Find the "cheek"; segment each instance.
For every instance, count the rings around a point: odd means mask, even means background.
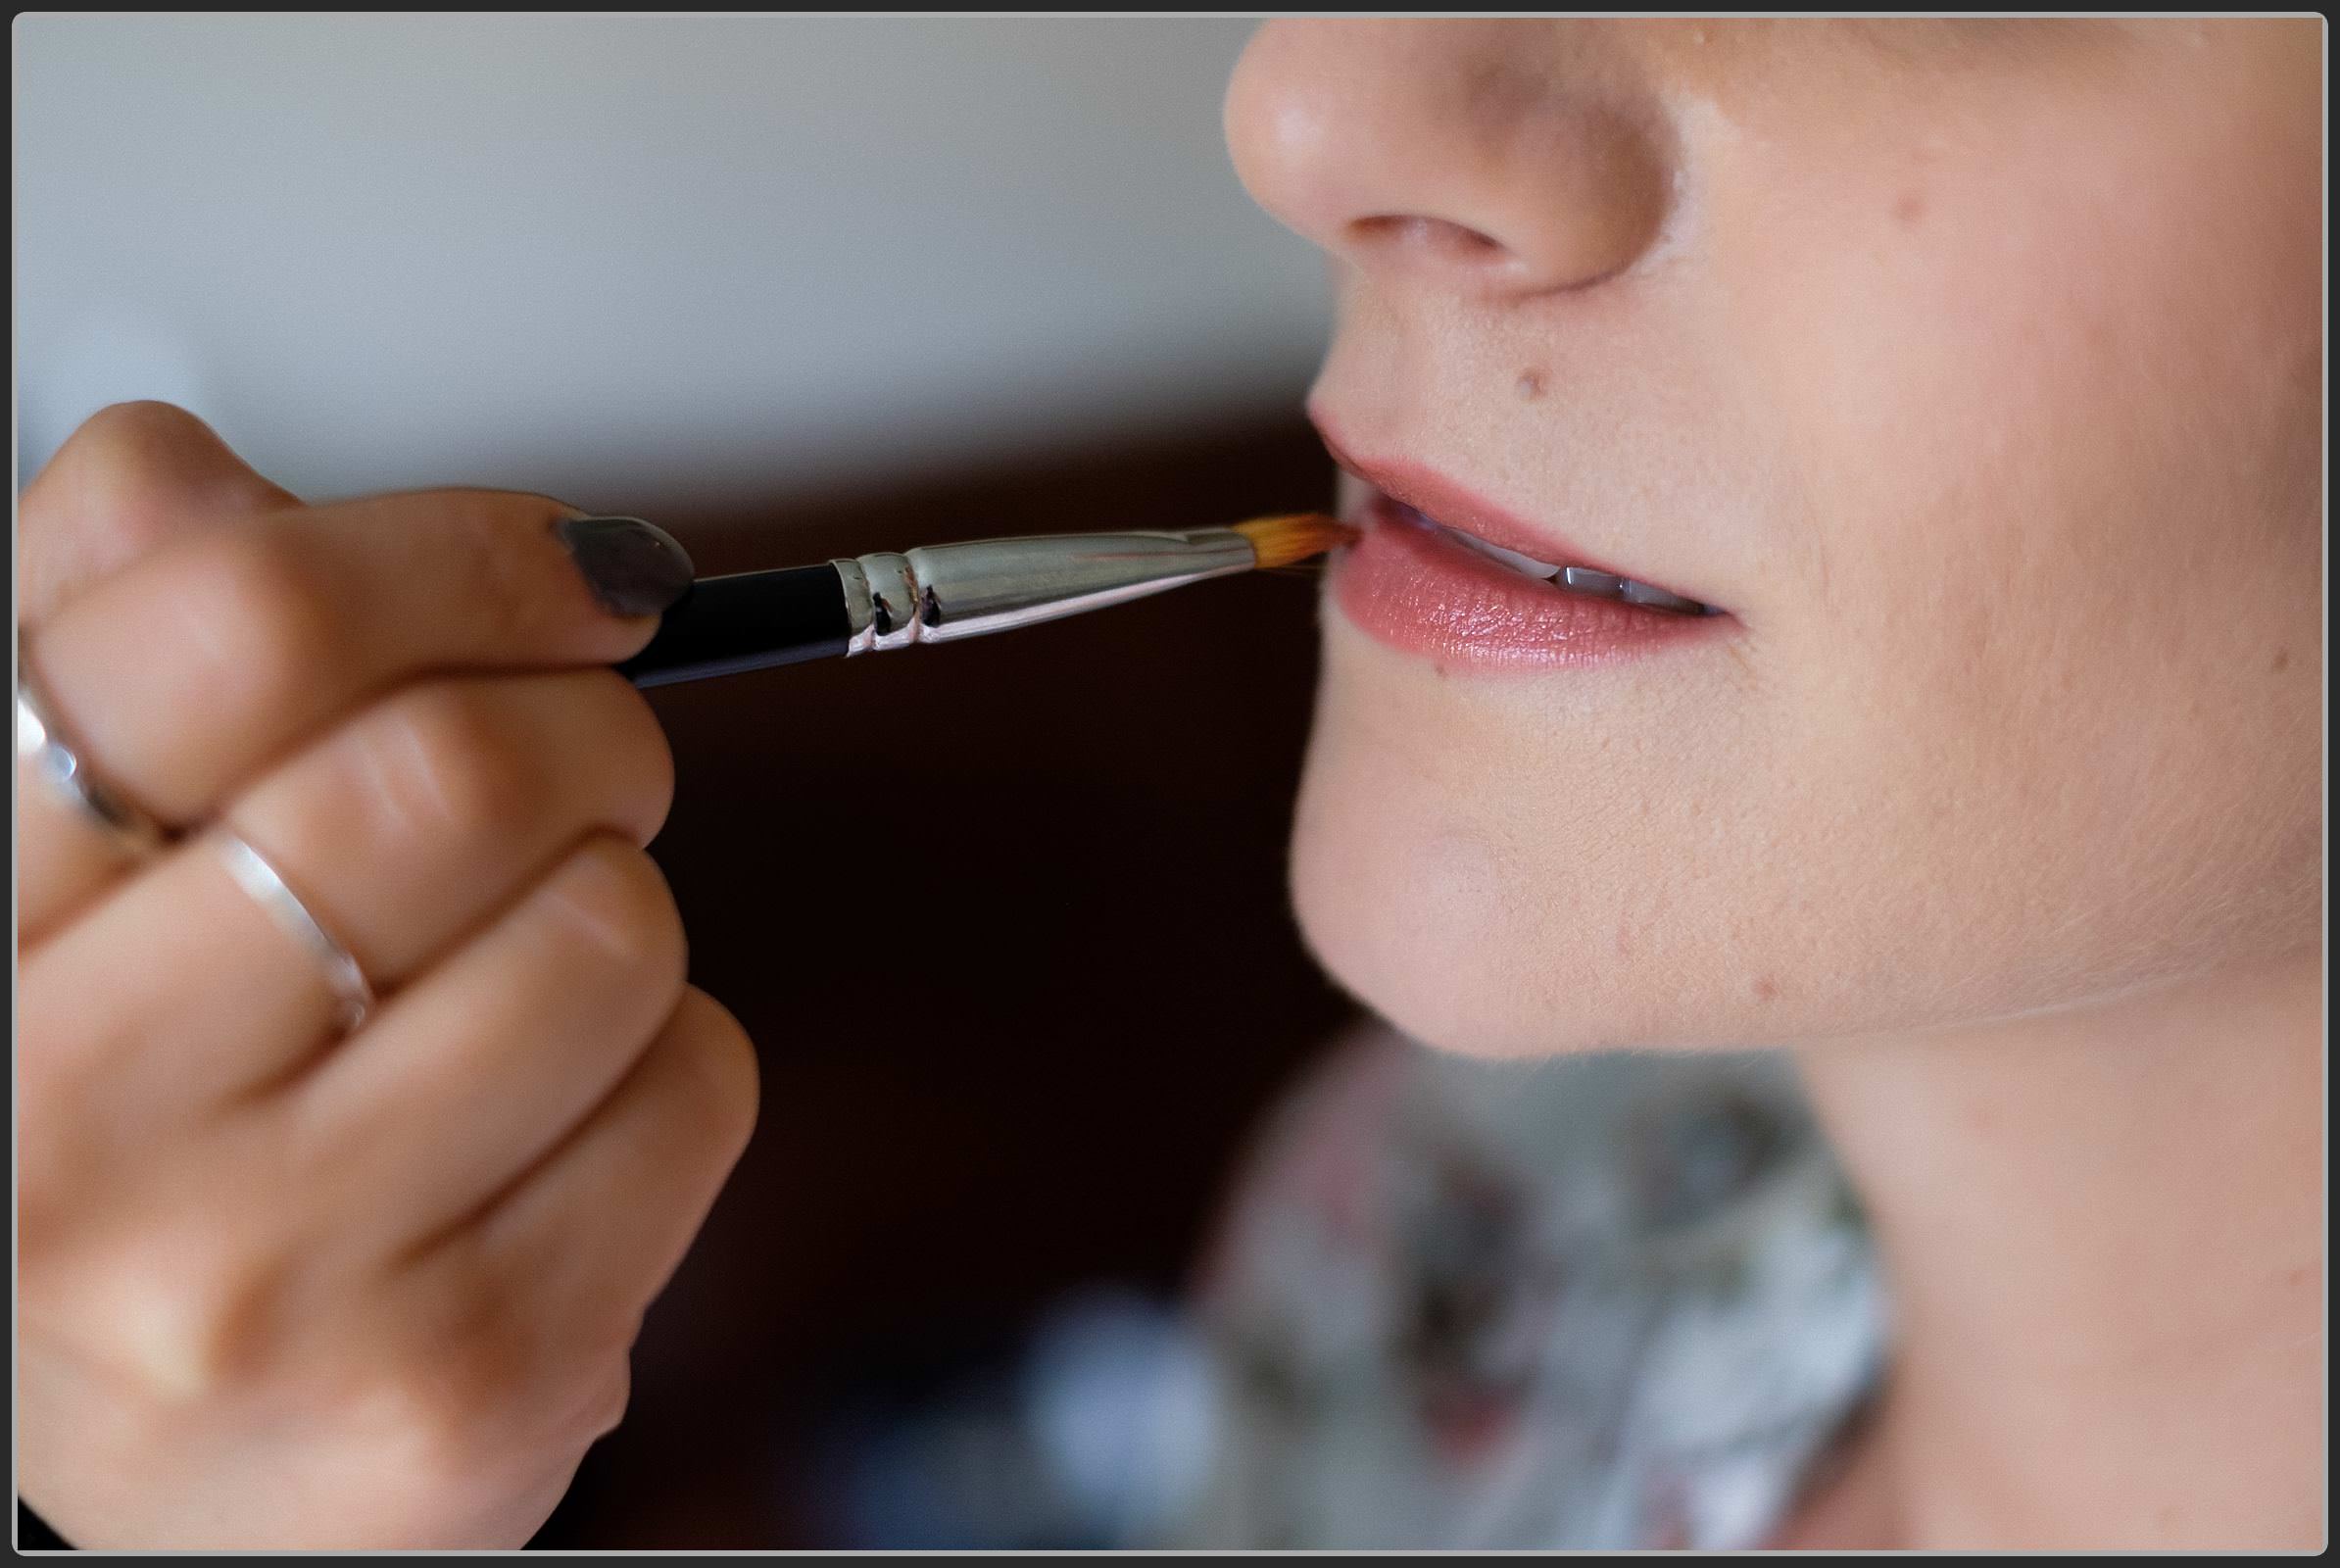
[[[2319,362],[2315,247],[2286,193],[2313,188],[2313,161],[2289,126],[2177,113],[2112,130],[2109,110],[2072,91],[2043,125],[2008,110],[1964,157],[1836,169],[1829,189],[1873,198],[1860,209],[1816,190],[1806,197],[1844,245],[1820,255],[1760,252],[1778,228],[1749,214],[1732,230],[1751,237],[1737,267],[1767,307],[1745,312],[1747,360],[1785,392],[1776,429],[1799,480],[1801,603],[1779,607],[1771,656],[1795,697],[1781,716],[1864,807],[1848,836],[1925,879],[1928,896],[1900,898],[1935,956],[1913,971],[1951,1012],[2051,1004],[2293,940],[2307,928],[2317,740],[2315,480]]]

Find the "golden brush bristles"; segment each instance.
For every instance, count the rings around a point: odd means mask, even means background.
[[[1321,512],[1263,517],[1232,525],[1252,545],[1258,569],[1270,569],[1295,564],[1355,540],[1358,530]]]

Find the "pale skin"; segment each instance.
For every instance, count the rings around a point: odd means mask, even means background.
[[[665,743],[644,701],[606,664],[640,648],[655,621],[603,609],[550,527],[575,511],[540,497],[450,490],[309,509],[248,467],[191,415],[152,403],[112,408],[85,424],[22,497],[19,565],[26,663],[105,779],[187,836],[142,864],[19,763],[19,1479],[24,1500],[79,1547],[519,1546],[562,1495],[583,1450],[623,1412],[631,1341],[749,1137],[757,1101],[754,1053],[727,1012],[686,983],[683,932],[646,844],[664,819],[673,781]],[[315,959],[232,880],[206,826],[224,822],[268,856],[366,969],[384,1003],[346,1040]]]
[[[1251,44],[1227,100],[1235,166],[1260,203],[1332,256],[1342,321],[1311,404],[1353,451],[1420,461],[1734,613],[1722,653],[1536,674],[1446,671],[1370,639],[1327,605],[1322,694],[1295,829],[1292,885],[1304,933],[1329,969],[1377,1011],[1434,1046],[1487,1055],[1761,1044],[1794,1050],[1883,1243],[1899,1332],[1882,1413],[1781,1545],[2311,1547],[2322,1542],[2320,41],[2316,22],[1276,22]],[[750,1131],[754,1057],[727,1014],[684,984],[680,928],[641,848],[665,813],[669,765],[647,708],[609,671],[651,628],[598,609],[546,532],[556,502],[456,491],[303,509],[182,414],[147,404],[93,419],[24,496],[19,563],[29,661],[109,779],[172,821],[228,820],[279,858],[394,1000],[342,1044],[313,965],[193,841],[144,868],[20,776],[20,1479],[26,1500],[79,1545],[519,1545],[623,1405],[625,1350]]]
[[[1294,831],[1293,888],[1304,932],[1324,963],[1370,1006],[1432,1045],[1487,1055],[1763,1045],[1793,1049],[1884,1245],[1900,1331],[1886,1400],[1841,1475],[1783,1527],[1782,1545],[2310,1547],[2322,1542],[2320,46],[2316,22],[1274,22],[1253,40],[1227,98],[1229,143],[1254,198],[1332,258],[1341,320],[1310,407],[1352,455],[1418,462],[1738,616],[1721,650],[1539,674],[1446,668],[1370,638],[1327,600],[1320,706]]]

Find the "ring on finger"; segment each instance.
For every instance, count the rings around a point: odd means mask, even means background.
[[[340,1024],[344,1034],[357,1030],[371,1012],[376,999],[362,967],[347,947],[329,933],[272,864],[239,835],[221,828],[219,834],[220,850],[236,882],[314,956],[340,1010]]]
[[[35,769],[88,819],[137,858],[152,858],[172,836],[161,823],[95,777],[79,751],[68,740],[34,681],[20,641],[16,677],[17,756],[33,762]]]

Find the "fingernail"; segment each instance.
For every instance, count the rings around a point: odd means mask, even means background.
[[[685,549],[671,535],[645,520],[631,517],[605,516],[561,520],[554,526],[599,602],[613,613],[626,616],[657,614],[677,602],[691,585],[695,568]]]

